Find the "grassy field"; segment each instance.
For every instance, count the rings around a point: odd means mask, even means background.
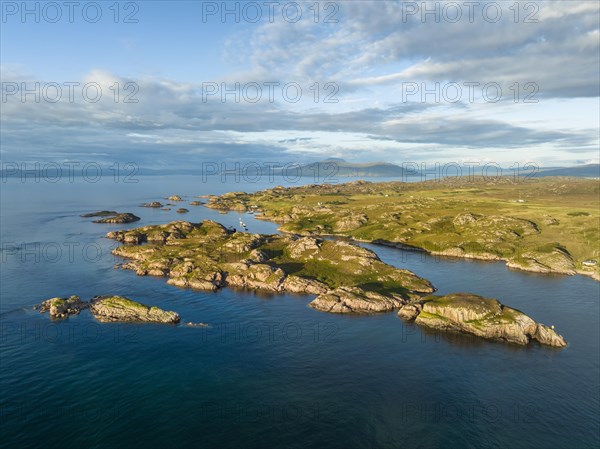
[[[208,207],[225,210],[256,210],[262,218],[281,223],[281,230],[306,235],[342,235],[363,241],[409,245],[437,254],[449,256],[506,260],[510,267],[531,271],[589,275],[600,281],[598,261],[600,254],[600,181],[577,178],[556,178],[524,179],[507,178],[450,178],[445,180],[414,183],[391,182],[381,183],[357,182],[335,185],[316,185],[288,188],[279,187],[251,194],[237,192],[211,198]]]

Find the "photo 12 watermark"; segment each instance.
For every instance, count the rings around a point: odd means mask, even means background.
[[[532,402],[512,403],[507,403],[503,401],[467,401],[461,402],[439,401],[410,401],[400,404],[399,424],[422,423],[482,423],[495,423],[503,421],[509,423],[531,423],[538,422],[538,417],[541,410],[541,406]]]
[[[338,322],[332,321],[326,322],[318,321],[262,321],[202,323],[186,323],[182,324],[198,332],[198,342],[202,344],[222,344],[257,343],[273,345],[286,344],[298,345],[302,344],[329,343],[336,343],[339,332]]]
[[[0,320],[0,343],[4,344],[11,343],[23,344],[40,343],[45,343],[61,345],[68,344],[76,344],[102,342],[124,343],[138,341],[138,326],[116,323],[107,326],[106,323],[101,324],[96,322],[75,322],[71,320],[58,320],[48,321],[44,320],[26,320],[20,321]]]
[[[197,168],[203,184],[218,180],[223,183],[245,183],[250,184],[264,182],[276,184],[283,181],[289,184],[301,184],[311,182],[317,184],[337,184],[349,178],[371,178],[378,179],[379,175],[370,172],[359,164],[341,164],[335,161],[329,161],[306,163],[294,162],[256,161],[240,161],[219,162],[203,161]],[[540,170],[539,164],[532,162],[521,163],[517,162],[510,165],[493,162],[401,162],[396,167],[396,174],[392,177],[402,182],[431,181],[439,181],[450,178],[463,178],[470,183],[480,178],[489,181],[511,178],[514,182],[523,182],[534,178]]]
[[[202,103],[206,103],[210,100],[217,100],[223,103],[253,103],[266,102],[271,103],[282,102],[294,104],[304,99],[315,103],[334,104],[339,103],[339,85],[334,82],[321,83],[315,82],[303,86],[300,82],[291,82],[283,83],[270,81],[268,82],[248,82],[244,83],[238,82],[231,83],[203,82],[201,87],[202,95]]]
[[[140,3],[129,1],[108,1],[92,2],[66,1],[62,2],[50,1],[0,1],[1,11],[1,20],[3,24],[18,23],[75,23],[80,22],[93,24],[103,22],[130,24],[138,24],[139,20]]]
[[[95,184],[103,180],[126,184],[138,183],[139,165],[133,162],[120,163],[122,162],[104,163],[85,161],[37,162],[18,162],[2,161],[0,165],[0,178],[2,183],[14,182],[27,183],[48,183],[53,184],[61,182],[72,183],[79,181]]]
[[[330,1],[294,2],[265,1],[261,2],[251,1],[230,1],[226,2],[202,1],[202,23],[253,23],[264,22],[273,23],[277,21],[293,24],[304,21],[309,21],[314,23],[335,24],[339,22],[338,16],[340,9],[339,3]]]
[[[80,83],[76,81],[56,82],[29,82],[3,81],[1,85],[2,103],[18,101],[22,103],[77,103],[82,101],[86,103],[98,103],[104,98],[115,103],[135,104],[140,102],[137,96],[140,87],[134,82],[115,82],[111,85],[103,88],[101,84],[97,82]]]
[[[104,245],[94,242],[83,242],[71,240],[67,240],[59,242],[54,241],[46,242],[28,242],[2,241],[0,245],[0,259],[3,263],[14,262],[22,264],[48,264],[67,263],[71,264],[90,263],[98,263],[106,256],[112,254],[112,252],[118,245],[115,243],[111,243],[108,248]],[[121,260],[114,256],[114,264]]]
[[[539,15],[540,7],[539,2],[525,1],[420,1],[401,1],[396,4],[401,10],[401,24],[413,22],[428,23],[456,23],[460,22],[473,23],[481,21],[494,24],[503,21],[510,21],[516,23],[534,24],[539,23]]]
[[[455,82],[403,82],[400,86],[402,103],[432,103],[436,104],[447,103],[497,103],[504,100],[511,100],[515,103],[539,103],[537,96],[540,90],[539,85],[535,82],[514,82],[508,85],[498,82],[488,82],[466,81],[461,83]]]

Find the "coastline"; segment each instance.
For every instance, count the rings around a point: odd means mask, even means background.
[[[591,278],[596,281],[600,282],[600,273],[576,269],[574,273],[554,270],[550,266],[546,270],[523,266],[518,264],[510,259],[491,254],[462,253],[448,254],[448,251],[430,251],[424,248],[419,247],[402,243],[379,239],[370,240],[366,239],[360,239],[349,235],[334,233],[323,233],[317,234],[311,233],[301,234],[281,229],[281,225],[277,230],[284,234],[296,234],[305,236],[325,238],[329,237],[342,238],[350,241],[390,247],[402,250],[427,254],[431,256],[437,256],[449,259],[466,259],[482,261],[499,262],[504,262],[507,269],[532,273],[570,276],[581,275]],[[255,215],[255,218],[277,224],[281,223],[263,215]],[[236,212],[233,209],[229,211]]]
[[[204,206],[222,212],[251,213],[254,218],[278,224],[278,232],[309,236],[346,238],[352,241],[392,247],[407,251],[424,252],[433,256],[486,261],[504,261],[508,269],[542,274],[581,275],[600,281],[597,232],[593,232],[597,209],[597,182],[568,178],[548,178],[527,183],[527,195],[523,195],[523,182],[504,180],[499,184],[480,180],[448,180],[438,183],[426,182],[422,183],[374,182],[358,181],[333,185],[324,184],[293,187],[276,187],[251,193],[235,192],[208,196],[209,200]]]

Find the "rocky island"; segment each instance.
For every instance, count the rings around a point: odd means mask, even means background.
[[[444,296],[428,296],[420,300],[400,307],[398,316],[402,318],[430,328],[462,332],[488,339],[501,340],[524,345],[533,340],[552,346],[559,347],[566,347],[566,340],[551,328],[535,321],[520,311],[504,305],[495,299],[485,298],[477,295],[462,293],[457,293]]]
[[[90,310],[96,319],[102,322],[144,322],[167,323],[177,323],[181,320],[179,316],[176,312],[170,311],[165,311],[157,307],[152,306],[148,306],[121,296],[95,296],[90,303]]]
[[[43,302],[36,308],[42,313],[49,312],[50,317],[54,319],[64,319],[71,315],[79,314],[82,310],[89,309],[93,315],[98,321],[105,322],[143,322],[166,323],[177,323],[181,320],[177,312],[165,311],[157,307],[151,307],[124,297],[118,296],[97,296],[92,298],[90,302],[82,301],[79,296],[72,296],[68,298],[52,298]]]
[[[122,268],[133,270],[139,275],[165,276],[172,285],[213,291],[223,287],[245,288],[275,292],[286,292],[319,294],[343,286],[351,286],[360,291],[382,293],[399,300],[408,301],[421,294],[431,293],[435,290],[428,281],[407,270],[398,269],[382,262],[375,253],[350,243],[289,235],[266,235],[235,232],[214,221],[207,220],[196,224],[184,221],[108,233],[107,237],[128,244],[114,248],[113,253],[130,260]]]
[[[119,213],[115,211],[99,211],[101,212],[90,213],[81,215],[81,217],[87,218],[94,217],[106,217],[92,222],[96,223],[101,223],[122,224],[135,222],[141,219],[135,215],[131,213]]]
[[[129,230],[109,232],[106,236],[125,244],[114,249],[113,253],[129,260],[118,267],[135,271],[140,276],[157,276],[168,277],[168,283],[178,287],[212,291],[225,287],[316,295],[309,305],[318,310],[333,313],[367,314],[380,312],[399,311],[399,315],[430,327],[471,333],[484,338],[497,339],[524,345],[531,340],[554,346],[565,346],[564,340],[551,329],[536,323],[529,317],[496,301],[463,294],[450,295],[439,299],[430,295],[435,290],[431,283],[409,271],[385,264],[374,252],[349,242],[291,234],[277,235],[264,235],[233,231],[210,219],[199,223],[181,221]],[[436,313],[437,322],[432,319],[435,301],[445,301],[446,308]],[[484,311],[479,311],[482,302],[488,308]]]

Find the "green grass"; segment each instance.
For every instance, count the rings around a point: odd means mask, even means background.
[[[282,223],[281,230],[304,234],[328,234],[335,233],[366,241],[380,240],[401,243],[443,253],[458,248],[474,256],[490,254],[509,261],[518,259],[524,253],[549,253],[560,247],[570,255],[576,268],[581,270],[583,259],[600,259],[600,181],[577,178],[549,178],[515,181],[510,178],[487,180],[479,178],[409,183],[398,182],[328,185],[270,190],[237,196],[233,199],[212,199],[216,204],[242,201],[259,205],[265,218]],[[334,232],[338,219],[363,212],[369,220],[355,229]],[[478,216],[476,223],[458,226],[453,220],[466,212]],[[600,275],[599,266],[586,270]],[[332,210],[324,213],[318,203]]]

